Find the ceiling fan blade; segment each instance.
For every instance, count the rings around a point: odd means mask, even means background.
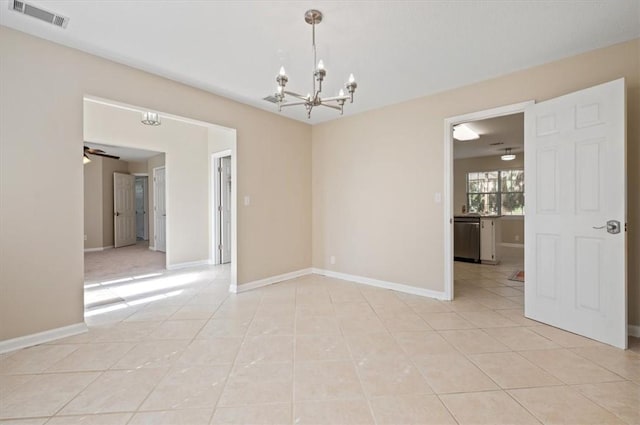
[[[105,157],[115,159],[120,159],[120,157],[104,153],[105,152],[100,153],[96,152],[88,152],[89,154],[93,154],[93,155]]]
[[[99,155],[101,154],[105,154],[105,151],[104,151],[100,149],[92,148],[85,147],[85,150],[87,153]]]
[[[120,159],[120,157],[118,156],[108,154],[104,151],[100,149],[87,147],[88,146],[84,146],[84,153],[99,156],[101,156],[114,159]]]

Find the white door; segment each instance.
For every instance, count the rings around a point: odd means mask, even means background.
[[[131,175],[119,173],[115,172],[114,177],[114,247],[120,247],[135,244],[136,240],[135,205],[135,177]]]
[[[525,113],[525,174],[526,178],[525,263],[525,316],[621,348],[627,347],[626,244],[625,103],[624,78],[530,106]]]
[[[147,219],[147,177],[137,176],[135,178],[135,196],[136,218],[136,238],[140,240],[148,240]]]
[[[154,242],[155,250],[159,251],[166,252],[166,188],[165,167],[154,169],[154,199],[155,229]]]
[[[221,259],[222,264],[231,262],[231,156],[220,158],[220,180],[221,184],[220,191],[221,197],[219,210],[221,214],[220,220],[221,228],[219,233],[221,237],[220,243]]]

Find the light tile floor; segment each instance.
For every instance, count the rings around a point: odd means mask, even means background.
[[[623,351],[523,318],[523,284],[506,279],[518,265],[488,266],[456,263],[456,301],[444,302],[312,275],[237,295],[228,294],[228,268],[210,267],[104,283],[86,290],[107,290],[116,296],[87,310],[88,333],[0,356],[0,423],[5,424],[235,424],[401,424],[410,423],[433,424],[640,423],[640,355],[636,338],[631,350]]]

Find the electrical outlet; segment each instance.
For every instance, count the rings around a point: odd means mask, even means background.
[[[330,259],[330,264],[332,264],[332,265],[336,263],[336,258],[335,256],[331,256]]]
[[[514,239],[515,239],[516,242],[519,242],[520,240],[520,235],[515,235]]]
[[[245,206],[249,206],[251,201],[250,198],[250,196],[246,195],[244,197],[244,204]]]
[[[85,233],[84,237],[84,241],[87,241],[87,236]]]

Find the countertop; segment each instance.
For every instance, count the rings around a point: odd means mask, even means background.
[[[500,218],[503,216],[501,215],[485,215],[469,214],[465,214],[463,215],[454,215],[454,218],[478,218],[482,219],[495,218]]]

